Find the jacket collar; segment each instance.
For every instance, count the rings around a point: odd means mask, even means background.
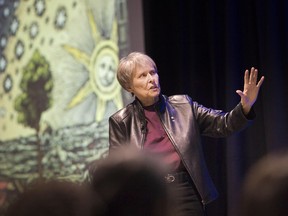
[[[166,103],[167,97],[164,95],[160,94],[159,97],[158,103],[157,101],[154,106],[155,106],[155,109],[161,113],[164,113],[166,108]]]
[[[159,97],[158,103],[157,101],[154,105],[154,106],[157,111],[161,113],[164,113],[166,108],[166,104],[167,96],[160,94]],[[135,98],[135,103],[137,107],[141,113],[144,112],[143,109],[143,107],[139,99],[137,98]]]

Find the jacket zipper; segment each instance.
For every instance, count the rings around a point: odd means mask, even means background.
[[[146,135],[146,129],[145,132],[140,132],[142,133],[141,144],[141,150],[145,149],[144,148],[144,144]]]
[[[178,154],[180,158],[188,173],[189,173],[187,167],[187,166],[177,146],[174,141],[174,140],[166,127],[157,109],[156,110],[157,114],[163,127],[171,142]],[[197,187],[196,184],[194,184],[202,200],[201,201],[201,202],[204,208],[206,205],[206,204],[202,197],[201,196]],[[172,116],[169,118],[173,121],[174,121],[174,117]],[[192,178],[190,174],[189,174],[191,178]],[[192,181],[194,182],[193,178]]]

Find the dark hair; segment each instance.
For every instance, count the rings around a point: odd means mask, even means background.
[[[52,180],[46,182],[39,182],[31,186],[18,196],[14,202],[9,206],[5,215],[8,216],[89,216],[90,212],[89,201],[90,203],[88,192],[84,186],[81,186],[75,183]]]
[[[243,189],[242,200],[242,204],[241,208],[245,216],[269,216],[273,215],[282,216],[288,216],[288,207],[287,203],[288,197],[288,151],[272,153],[271,153],[264,157],[259,160],[249,171],[244,182]]]
[[[101,197],[106,206],[105,215],[110,216],[114,215],[121,216],[127,215],[148,216],[167,216],[170,212],[168,211],[170,199],[170,194],[162,178],[162,172],[158,169],[156,164],[149,158],[139,153],[127,153],[122,150],[107,158],[92,171],[91,176],[91,185],[97,196]]]

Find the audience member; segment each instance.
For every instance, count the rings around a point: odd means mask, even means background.
[[[271,153],[264,157],[259,160],[249,171],[244,182],[243,189],[241,208],[242,214],[240,215],[247,216],[288,216],[288,203],[287,205],[288,197],[288,152],[282,152],[280,153]]]
[[[103,160],[94,164],[91,170],[91,183],[93,192],[102,199],[104,206],[102,215],[109,216],[167,216],[171,215],[175,216],[172,211],[172,196],[168,190],[164,180],[163,174],[165,169],[158,164],[157,161],[140,151],[135,152],[134,150],[128,148],[128,149],[116,151]],[[99,214],[99,205],[94,212]]]
[[[89,216],[91,208],[90,207],[90,200],[89,195],[90,193],[87,188],[78,184],[70,182],[52,180],[47,182],[39,182],[30,186],[21,194],[17,198],[7,209],[6,216]]]

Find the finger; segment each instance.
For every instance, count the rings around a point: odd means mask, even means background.
[[[263,77],[265,76],[262,76],[257,85],[258,88],[260,88],[262,84],[263,83],[265,78]]]
[[[248,69],[245,70],[244,79],[244,85],[249,83],[249,73]]]
[[[253,84],[255,84],[256,86],[258,74],[258,70],[256,69],[255,68],[253,75]]]
[[[249,82],[249,84],[252,84],[253,83],[253,79],[255,70],[253,66],[250,71]]]

